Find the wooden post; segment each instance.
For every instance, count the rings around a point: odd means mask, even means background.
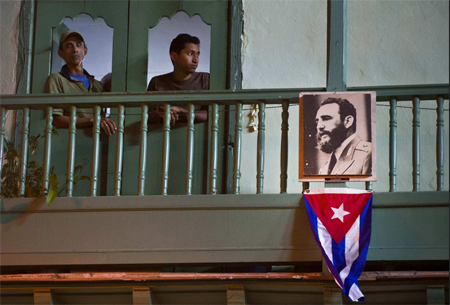
[[[194,105],[191,103],[189,103],[188,106],[187,130],[186,158],[185,189],[185,195],[191,195],[192,191],[193,183],[194,157],[194,136],[195,126],[194,122],[195,120]]]
[[[281,167],[280,180],[280,193],[287,193],[288,166],[288,141],[289,121],[288,123],[289,115],[289,102],[285,99],[282,104],[282,124],[281,128],[282,132],[281,140],[280,169]]]
[[[75,154],[76,132],[76,123],[77,119],[76,112],[76,106],[70,106],[70,113],[69,132],[68,155],[67,168],[66,173],[67,171],[66,190],[66,197],[72,197],[73,193],[74,167],[75,161]]]
[[[258,127],[257,152],[257,194],[263,194],[264,176],[264,170],[265,148],[265,102],[258,102],[259,112],[258,116],[259,120]]]
[[[165,103],[164,106],[163,130],[163,147],[162,156],[161,179],[161,195],[167,195],[168,184],[169,174],[169,166],[170,144],[170,134],[171,126],[170,128],[171,116],[171,106],[167,103]]]
[[[153,305],[160,304],[149,287],[137,287],[133,288],[133,305]]]
[[[427,305],[433,304],[442,304],[442,305],[446,304],[445,301],[445,289],[444,285],[431,285],[427,287]]]
[[[123,163],[123,159],[124,137],[124,127],[125,113],[125,109],[123,105],[119,105],[118,108],[117,134],[116,150],[115,163],[115,173],[114,196],[120,196],[121,194],[122,171]]]
[[[390,172],[389,170],[390,183],[390,187],[389,192],[395,192],[396,190],[397,163],[397,102],[396,98],[390,98],[390,122],[389,127],[390,125],[389,149],[389,164]]]
[[[46,194],[48,192],[49,184],[49,177],[51,158],[51,148],[52,132],[53,128],[52,124],[53,118],[53,107],[47,105],[46,110],[46,125],[44,133],[45,133],[44,155],[43,160],[43,175],[42,190],[42,194]]]
[[[420,100],[418,97],[414,97],[413,100],[413,173],[412,171],[413,179],[413,191],[420,191]]]
[[[52,305],[54,304],[53,295],[51,291],[51,289],[41,288],[43,289],[35,289],[34,292],[34,304],[37,305]]]
[[[437,145],[436,150],[437,172],[437,191],[444,191],[444,142],[445,144],[444,137],[444,99],[441,97],[437,97],[437,130],[436,141]]]
[[[147,149],[147,143],[148,121],[148,107],[145,103],[141,107],[141,130],[140,139],[139,162],[138,186],[138,196],[144,196],[145,182],[146,159]]]
[[[334,305],[343,304],[342,299],[342,292],[340,288],[330,287],[324,287],[324,292],[323,290],[324,296],[324,300],[323,304],[332,305]]]
[[[0,142],[0,177],[1,177],[3,165],[3,156],[4,146],[5,130],[6,114],[6,110],[5,108],[1,108],[1,123]]]
[[[245,289],[243,285],[230,285],[228,286],[227,287],[227,305],[246,305]]]
[[[217,175],[218,153],[218,142],[219,120],[219,106],[216,102],[212,104],[211,128],[211,135],[210,158],[210,162],[209,169],[210,173],[209,180],[209,194],[215,195],[217,192]]]
[[[235,136],[233,162],[233,194],[240,194],[240,176],[241,178],[240,172],[241,164],[242,142],[242,111],[243,107],[242,103],[236,103],[235,130]]]
[[[22,135],[22,139],[20,153],[20,163],[19,182],[18,197],[24,196],[25,192],[25,186],[27,166],[28,146],[29,129],[30,115],[30,110],[27,106],[23,110],[23,116],[22,129],[21,131]]]
[[[90,196],[95,197],[97,193],[98,181],[99,160],[100,158],[100,131],[101,133],[100,125],[101,119],[100,114],[101,116],[101,110],[100,106],[95,106],[94,109],[93,135],[92,143],[91,164],[91,177]]]

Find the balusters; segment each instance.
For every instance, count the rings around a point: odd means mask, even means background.
[[[0,142],[0,180],[2,176],[3,161],[4,149],[4,141],[5,135],[6,129],[5,131],[6,114],[6,110],[5,108],[1,108],[1,123]]]
[[[161,195],[167,195],[168,184],[169,174],[169,165],[170,143],[170,132],[171,110],[171,106],[165,102],[164,106],[163,129],[163,147],[162,158],[161,181]]]
[[[390,184],[389,182],[390,187],[389,192],[395,192],[396,190],[397,163],[397,100],[393,96],[390,100],[390,121],[389,126],[390,126],[389,149],[389,174]]]
[[[124,131],[125,109],[123,105],[118,105],[117,138],[116,146],[115,169],[115,177],[114,196],[120,196],[121,194],[122,166],[123,168],[123,151]]]
[[[287,193],[288,184],[289,148],[289,112],[291,99],[274,101],[263,98],[257,102],[258,112],[256,170],[256,194],[264,194],[265,136],[266,103],[281,103],[281,112],[280,189],[281,194]],[[405,95],[390,96],[389,104],[389,192],[397,192],[398,178],[398,133],[398,110],[402,108],[398,101],[405,101]],[[209,115],[210,133],[207,170],[208,174],[208,194],[216,194],[219,187],[218,167],[219,157],[219,101],[212,104]],[[254,96],[251,101],[246,99],[233,102],[236,107],[234,127],[233,159],[232,188],[231,194],[240,194],[241,178],[243,111],[245,103],[255,103]],[[444,131],[445,123],[444,95],[436,97],[436,191],[444,191],[445,135]],[[192,195],[194,185],[195,121],[195,103],[191,101],[187,106],[187,123],[185,167],[185,183],[184,194]],[[429,94],[412,98],[412,184],[412,192],[420,191],[420,110],[421,98],[428,98]],[[77,120],[77,107],[68,104],[70,100],[63,100],[52,105],[67,104],[63,107],[70,112],[68,131],[69,135],[66,178],[66,197],[73,197],[74,181]],[[19,156],[18,196],[27,195],[26,181],[30,122],[30,108],[22,108],[23,120],[20,125],[21,142]],[[122,192],[122,175],[124,163],[125,101],[118,105],[117,134],[114,185],[114,196],[120,196]],[[160,194],[167,195],[169,182],[171,119],[171,107],[167,102],[164,106],[164,122],[162,126],[162,151],[161,186]],[[97,196],[99,181],[101,123],[99,106],[92,107],[95,111],[92,138],[91,182],[90,196]],[[141,120],[137,195],[144,196],[146,172],[148,117],[148,105],[142,104],[141,109]],[[42,192],[48,193],[50,181],[52,136],[53,106],[42,106],[46,109],[44,134]],[[1,118],[0,151],[5,150],[6,116],[9,111],[1,107]],[[365,185],[367,190],[372,190],[373,184],[367,181]],[[229,101],[220,99],[220,103],[231,105]],[[304,190],[310,186],[307,182],[302,185]],[[24,106],[10,106],[6,103],[5,107],[22,107]],[[0,161],[4,161],[4,155],[0,155]],[[161,101],[156,103],[162,105]]]
[[[242,103],[236,103],[235,126],[235,140],[234,145],[233,168],[233,194],[240,194],[240,179],[241,175],[240,171],[241,167],[241,162],[242,140],[242,113],[243,107]]]
[[[69,131],[68,153],[66,186],[66,197],[72,197],[73,193],[74,170],[75,158],[75,154],[76,132],[76,123],[77,119],[76,112],[76,106],[70,106],[69,109],[70,110]]]
[[[24,196],[25,192],[25,187],[27,167],[28,144],[29,131],[30,113],[30,109],[26,107],[23,110],[23,115],[22,134],[22,138],[20,154],[21,158],[20,159],[19,186],[18,193],[18,197]]]
[[[43,167],[43,174],[42,193],[44,194],[48,192],[49,186],[50,162],[51,164],[51,148],[52,132],[53,128],[52,124],[53,118],[53,107],[47,105],[46,110],[46,124],[44,134],[45,132],[45,137]]]
[[[282,124],[281,128],[282,130],[281,145],[280,164],[281,171],[280,178],[280,193],[287,193],[287,180],[288,176],[287,172],[288,168],[288,138],[289,122],[288,124],[289,114],[288,110],[289,108],[289,103],[286,99],[282,104]]]
[[[93,131],[91,165],[91,179],[90,196],[95,197],[97,193],[98,179],[99,162],[100,150],[100,136],[101,128],[100,130],[101,116],[101,110],[100,106],[94,106],[94,114]]]
[[[138,188],[138,196],[144,196],[145,180],[146,157],[147,147],[147,143],[148,121],[148,105],[143,104],[141,107],[141,131],[140,142],[139,161],[139,165]]]
[[[444,99],[441,97],[437,97],[437,120],[436,151],[437,175],[437,191],[444,191]]]
[[[418,97],[414,97],[413,100],[413,191],[420,191],[420,100]]]
[[[211,136],[210,159],[210,174],[209,181],[210,179],[209,188],[209,194],[216,194],[217,190],[217,180],[218,146],[218,133],[219,107],[217,103],[213,103],[211,107],[212,107],[211,125]]]
[[[263,194],[264,170],[265,143],[265,102],[258,102],[259,110],[259,121],[258,128],[257,151],[257,194]]]
[[[194,133],[195,129],[194,124],[195,119],[194,106],[191,102],[188,105],[187,129],[187,133],[186,156],[186,166],[185,189],[185,195],[192,195],[193,172],[194,148]]]

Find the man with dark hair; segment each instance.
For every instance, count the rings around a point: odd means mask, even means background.
[[[167,74],[157,76],[152,78],[148,86],[147,91],[164,91],[187,90],[209,90],[209,83],[210,77],[209,73],[201,72],[195,72],[198,66],[200,53],[200,41],[197,37],[186,34],[179,34],[171,43],[169,51],[170,57],[174,68],[173,71]],[[179,121],[186,121],[188,112],[186,108],[173,106],[171,109],[171,123],[172,125]],[[201,107],[195,107],[195,122],[202,122],[207,120],[207,110]],[[153,124],[161,121],[162,111],[160,107],[151,111],[150,120]]]
[[[347,99],[337,98],[328,98],[322,102],[315,119],[317,130],[316,139],[320,150],[330,155],[329,160],[319,169],[319,175],[370,175],[372,172],[372,146],[370,142],[362,141],[360,137],[356,134],[356,109]]]
[[[79,32],[69,30],[60,36],[58,55],[65,60],[66,64],[62,67],[61,72],[51,74],[47,79],[44,91],[46,93],[80,93],[103,92],[103,85],[87,72],[83,67],[83,62],[88,50],[83,37]],[[93,108],[77,108],[77,118],[76,127],[80,128],[93,127]],[[69,113],[59,109],[54,109],[53,114],[53,125],[57,128],[68,128],[70,123]],[[103,116],[100,123],[101,130],[109,136],[115,133],[116,129],[115,122]]]

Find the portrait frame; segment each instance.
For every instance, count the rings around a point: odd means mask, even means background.
[[[353,91],[351,92],[302,92],[299,96],[299,182],[320,182],[377,181],[376,138],[376,93],[372,91]],[[340,98],[348,100],[356,109],[355,131],[351,138],[347,138],[336,133],[335,140],[329,147],[336,147],[342,138],[342,142],[335,154],[340,156],[335,166],[329,166],[332,153],[328,151],[333,148],[323,148],[318,142],[326,141],[331,142],[332,133],[327,137],[317,138],[318,130],[316,119],[321,103],[328,98]],[[337,106],[329,109],[340,108]]]

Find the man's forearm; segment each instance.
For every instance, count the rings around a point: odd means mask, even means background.
[[[109,136],[115,133],[117,129],[115,122],[108,118],[101,118],[100,125],[101,130]],[[55,115],[53,121],[53,126],[57,128],[69,128],[70,122],[70,118],[67,116],[59,115]],[[93,126],[93,118],[77,118],[76,124],[76,128],[88,128]]]
[[[70,117],[62,115],[55,115],[53,118],[53,125],[57,128],[69,128],[70,122]],[[76,122],[76,126],[77,128],[81,128],[92,127],[93,125],[93,119],[91,118],[77,118]]]

